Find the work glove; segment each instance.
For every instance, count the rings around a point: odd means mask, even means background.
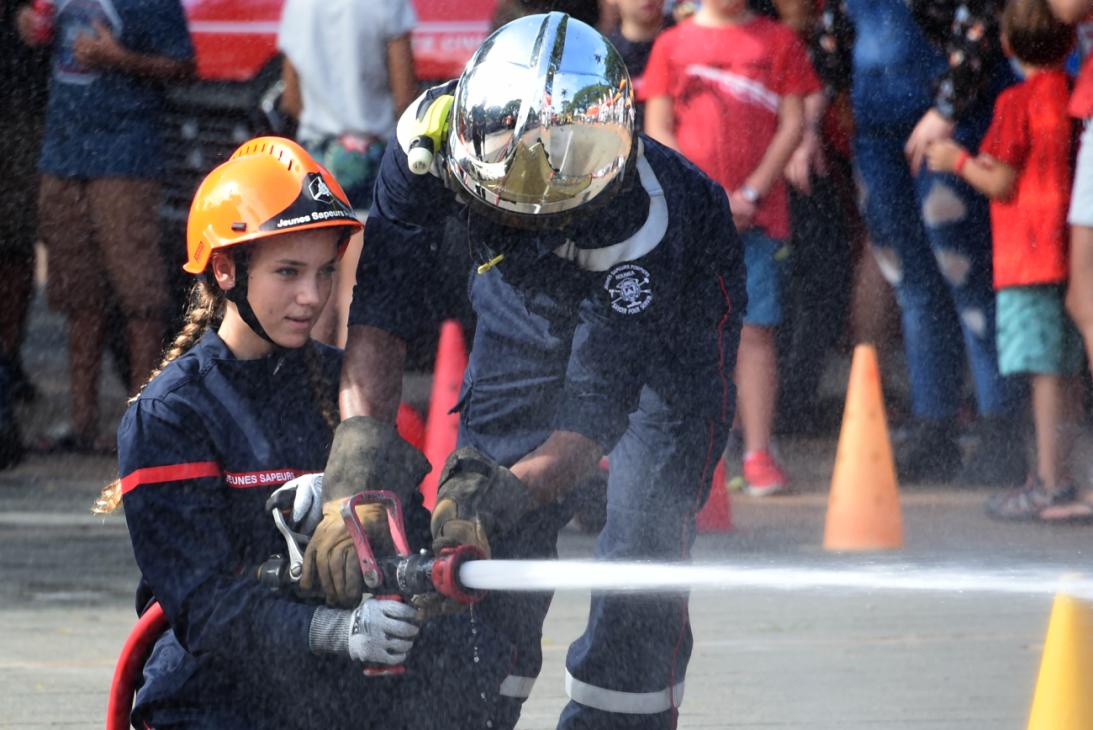
[[[305,593],[322,595],[330,606],[349,608],[357,605],[366,591],[355,544],[345,525],[341,510],[346,499],[323,503],[321,519],[305,551],[300,587]],[[394,555],[395,549],[388,525],[387,511],[383,505],[371,503],[358,505],[355,509],[375,556]],[[321,541],[322,551],[315,550],[317,541]]]
[[[417,609],[399,601],[365,597],[355,610],[345,610],[320,607],[315,611],[309,629],[309,647],[314,653],[347,655],[355,661],[393,666],[404,662],[420,629],[415,622]]]
[[[416,610],[418,624],[422,625],[435,618],[461,613],[470,606],[435,592],[422,594],[411,596],[410,603]]]
[[[363,593],[363,582],[355,549],[340,512],[341,505],[349,496],[364,490],[389,490],[406,505],[430,467],[423,454],[400,437],[394,425],[369,417],[354,417],[344,421],[337,427],[324,475],[322,516],[307,547],[300,587],[307,591],[321,592],[329,605],[350,609],[358,604]],[[371,504],[358,507],[358,515],[376,555],[388,555],[394,551],[387,525],[386,511],[381,505]]]
[[[431,521],[434,554],[445,548],[468,543],[482,550],[486,557],[490,556],[489,540],[511,531],[519,520],[537,507],[524,483],[509,470],[474,448],[466,447],[453,452],[448,458],[440,475],[437,498]]]
[[[287,482],[272,493],[270,499],[266,504],[277,503],[279,496],[286,492],[293,492],[292,510],[289,522],[290,526],[297,532],[309,536],[315,529],[321,519],[323,474],[319,473],[301,476]]]

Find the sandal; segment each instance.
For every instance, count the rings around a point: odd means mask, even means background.
[[[1083,498],[1077,498],[1069,502],[1054,505],[1044,509],[1039,516],[1040,521],[1051,524],[1086,524],[1093,523],[1093,494],[1088,494]]]
[[[1037,478],[1033,477],[1022,487],[1008,490],[994,495],[986,503],[986,513],[990,518],[1010,521],[1039,519],[1045,509],[1074,502],[1077,497],[1076,490],[1072,484],[1061,485],[1053,492],[1049,492]]]

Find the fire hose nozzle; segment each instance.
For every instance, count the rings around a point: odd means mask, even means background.
[[[442,595],[464,605],[470,605],[479,601],[485,596],[485,591],[468,589],[459,581],[459,573],[462,565],[471,560],[485,559],[485,553],[480,549],[471,545],[460,545],[456,547],[442,549],[433,561],[431,573],[431,580],[435,590]]]

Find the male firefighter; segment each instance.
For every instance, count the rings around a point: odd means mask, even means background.
[[[345,497],[364,487],[392,489],[409,501],[429,467],[422,455],[398,437],[393,425],[401,391],[406,344],[425,323],[429,296],[451,272],[441,270],[436,252],[448,216],[462,221],[474,260],[468,289],[478,322],[460,401],[460,447],[443,466],[432,521],[434,548],[468,542],[504,559],[554,558],[558,531],[572,517],[571,489],[609,455],[608,517],[597,546],[598,559],[687,560],[695,537],[695,515],[705,499],[733,417],[734,388],[731,380],[746,297],[741,249],[724,190],[675,152],[635,133],[631,82],[621,57],[599,32],[560,12],[524,17],[500,28],[482,44],[458,81],[427,92],[408,109],[382,164],[359,267],[340,393],[341,418],[326,471],[323,518],[307,550],[304,583],[322,587],[332,604],[357,605],[362,580],[338,508]],[[674,727],[691,647],[686,593],[650,596],[593,595],[587,630],[568,650],[566,684],[569,702],[558,727]],[[474,619],[496,628],[511,641],[513,662],[495,697],[492,728],[512,727],[541,667],[541,629],[551,596],[539,594],[495,594],[474,608]]]

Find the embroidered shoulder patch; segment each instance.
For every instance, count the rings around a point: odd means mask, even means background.
[[[618,313],[630,315],[637,314],[647,309],[653,299],[653,294],[651,286],[651,277],[648,271],[642,267],[634,264],[621,264],[611,269],[607,274],[604,286],[610,296],[612,308]]]

